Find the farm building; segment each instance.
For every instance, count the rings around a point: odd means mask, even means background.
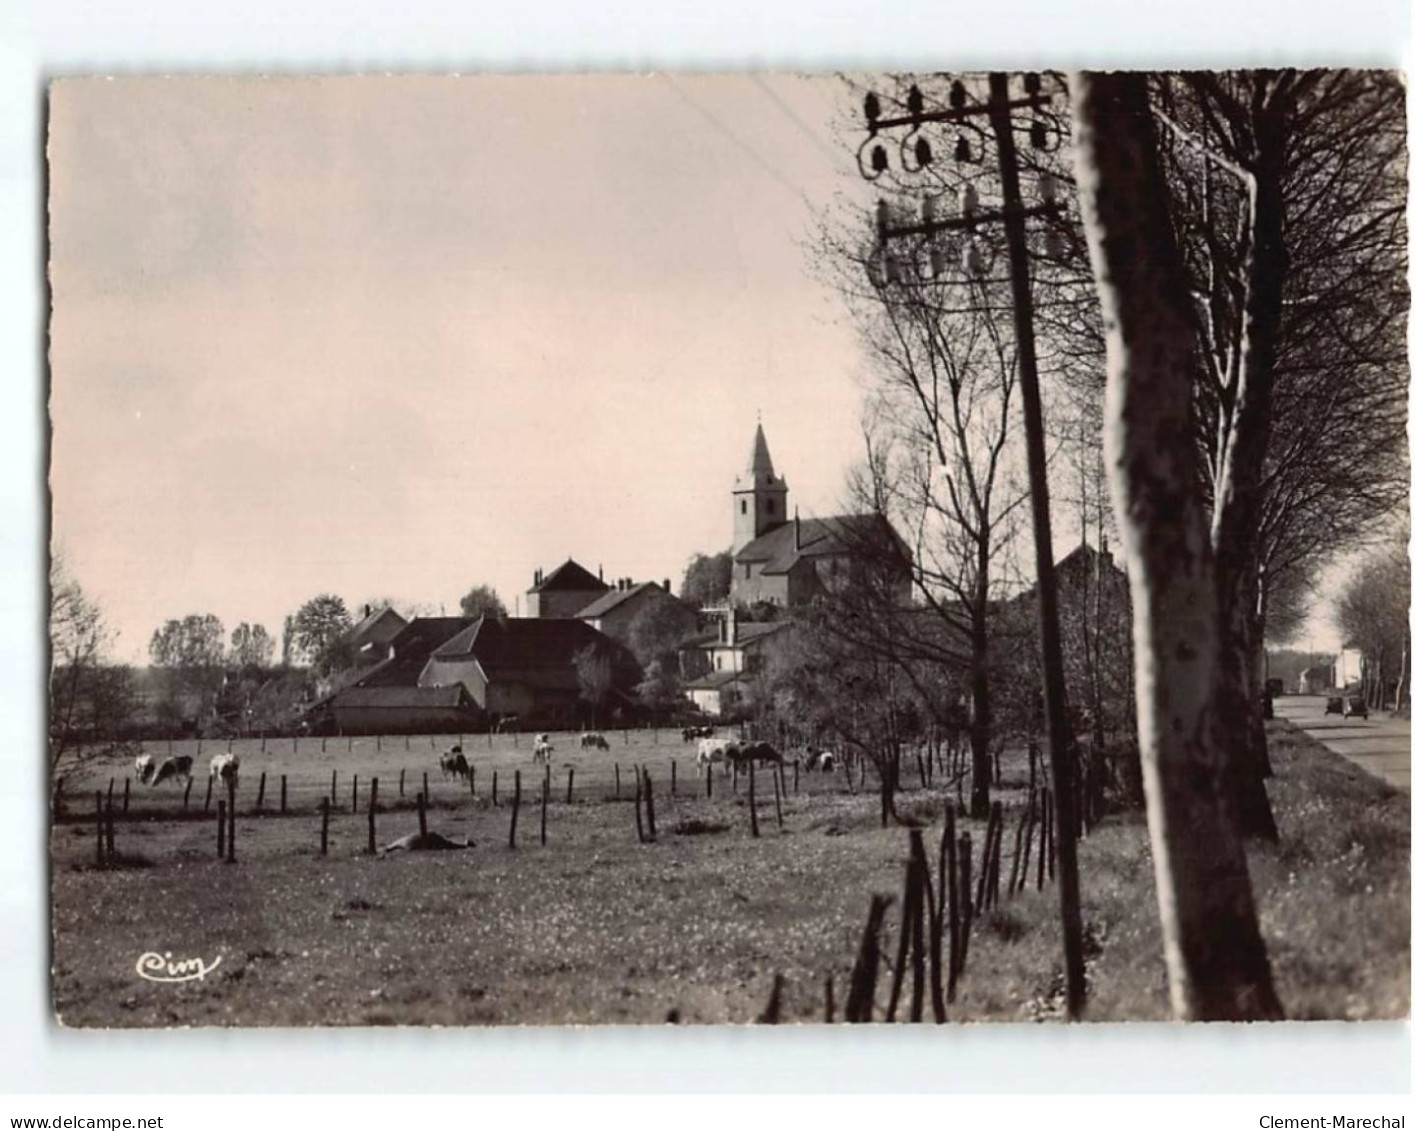
[[[472,727],[482,718],[464,688],[456,685],[448,687],[386,686],[346,688],[334,697],[330,705],[335,724],[341,732],[351,734],[449,732]]]
[[[348,631],[340,642],[345,654],[351,663],[359,667],[386,659],[392,642],[410,623],[390,606],[375,610],[365,604],[362,618]]]
[[[548,726],[570,725],[588,712],[576,658],[589,650],[607,660],[608,689],[602,709],[614,710],[632,706],[632,689],[644,677],[632,654],[622,645],[580,620],[560,618],[482,618],[467,623],[464,629],[439,646],[429,658],[418,680],[420,687],[463,686],[478,708],[493,717],[515,714],[525,722]]]
[[[569,557],[564,563],[546,575],[537,568],[534,577],[534,583],[527,593],[527,618],[569,618],[577,616],[581,610],[612,590],[610,586]]]
[[[661,586],[654,582],[639,583],[621,582],[579,612],[577,617],[598,631],[623,643],[628,643],[635,619],[652,611],[660,614],[687,633],[698,627],[695,612],[671,593],[669,580],[665,580]]]
[[[746,471],[737,477],[733,490],[733,563],[730,604],[741,606],[763,603],[793,608],[807,604],[817,594],[868,569],[886,569],[897,586],[900,604],[908,603],[911,590],[909,551],[885,517],[871,514],[809,519],[787,518],[787,482],[775,472],[762,427],[758,423]]]

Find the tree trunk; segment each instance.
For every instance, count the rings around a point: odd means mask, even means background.
[[[986,819],[990,811],[990,790],[992,782],[992,762],[991,758],[992,718],[990,687],[986,663],[986,646],[984,642],[982,656],[975,650],[970,675],[973,707],[970,729],[972,757],[971,787],[969,813],[974,819]]]
[[[1214,709],[1224,679],[1211,547],[1200,503],[1192,402],[1195,335],[1190,323],[1185,277],[1172,229],[1143,73],[1086,74],[1073,76],[1074,150],[1082,211],[1105,324],[1108,368],[1105,444],[1116,514],[1129,562],[1134,615],[1136,705],[1148,819],[1172,1008],[1180,1019],[1255,1019],[1281,1017],[1227,782],[1225,747]]]

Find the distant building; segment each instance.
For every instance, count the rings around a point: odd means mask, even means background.
[[[527,592],[527,618],[568,618],[577,616],[580,611],[612,588],[603,581],[570,558],[548,574],[536,569],[532,586]]]
[[[697,627],[697,618],[695,612],[671,593],[669,580],[665,579],[663,583],[647,582],[636,584],[624,580],[579,611],[577,617],[598,631],[628,645],[631,627],[638,616],[656,603],[667,603],[669,615],[686,634]]]
[[[1307,667],[1301,671],[1299,677],[1299,694],[1306,695],[1320,694],[1328,690],[1331,685],[1330,681],[1332,672],[1331,666],[1324,664]]]
[[[910,599],[912,574],[909,551],[885,517],[874,514],[848,515],[804,520],[787,516],[787,482],[775,472],[762,427],[758,423],[746,471],[737,477],[733,489],[733,564],[730,603],[739,607],[763,603],[789,608],[808,604],[812,598],[860,575],[862,570],[888,570],[902,605]]]
[[[693,704],[706,714],[717,716],[732,712],[750,697],[753,683],[765,670],[770,650],[792,627],[790,621],[742,622],[734,608],[726,615],[715,632],[687,641],[680,652],[683,669],[690,674],[682,688]]]
[[[1343,645],[1334,662],[1333,686],[1338,689],[1346,689],[1361,683],[1364,677],[1363,655],[1360,649],[1349,645]]]
[[[362,618],[346,633],[340,644],[355,665],[363,666],[386,658],[391,641],[407,626],[408,621],[391,607],[386,607],[376,610],[365,604]]]

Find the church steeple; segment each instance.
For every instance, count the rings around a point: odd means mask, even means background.
[[[758,421],[746,470],[737,476],[733,491],[734,553],[754,539],[785,522],[787,517],[787,485],[784,479],[776,475],[762,426]]]

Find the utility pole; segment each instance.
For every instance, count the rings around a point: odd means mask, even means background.
[[[1042,181],[1043,206],[1024,206],[1011,113],[1020,107],[1037,111],[1051,100],[1040,92],[1040,77],[1031,73],[1024,78],[1025,98],[1015,101],[1010,98],[1008,74],[994,71],[988,78],[988,100],[983,106],[971,102],[962,82],[954,80],[950,92],[950,109],[925,112],[919,87],[909,89],[906,117],[883,119],[877,97],[871,92],[864,107],[872,140],[880,130],[905,125],[910,131],[901,144],[901,166],[922,169],[933,161],[933,149],[919,131],[925,123],[955,123],[986,113],[996,148],[1003,200],[1001,212],[979,213],[965,205],[962,217],[936,220],[932,201],[926,201],[921,224],[891,225],[888,206],[880,204],[878,225],[881,246],[902,235],[932,237],[943,231],[976,229],[1000,221],[1006,238],[1014,318],[1019,385],[1021,389],[1036,560],[1038,621],[1042,655],[1044,699],[1055,805],[1060,904],[1065,962],[1067,1013],[1072,1020],[1082,1017],[1086,995],[1082,937],[1072,741],[1067,717],[1051,527],[1042,408],[1036,362],[1026,217],[1059,214],[1066,206],[1055,201],[1055,184]],[[884,146],[873,145],[868,171],[862,156],[869,140],[860,149],[859,165],[866,179],[875,180],[889,168]],[[1034,122],[1031,133],[1033,144],[1042,148],[1045,128]],[[900,271],[887,261],[886,282],[900,282]],[[967,143],[959,139],[958,159],[969,160]],[[912,139],[912,154],[903,148]]]

